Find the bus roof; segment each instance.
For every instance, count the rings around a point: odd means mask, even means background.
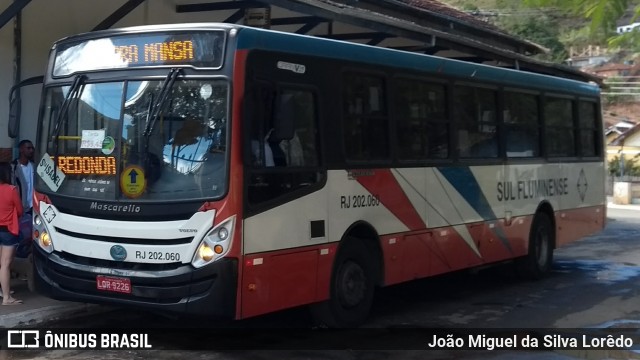
[[[440,76],[444,75],[462,81],[477,81],[525,89],[532,89],[573,94],[582,96],[597,97],[600,93],[599,87],[595,84],[546,75],[474,63],[440,57],[336,40],[256,28],[246,27],[241,27],[238,38],[238,49],[260,49],[307,55],[407,69],[425,72]]]
[[[138,32],[167,31],[175,30],[188,31],[223,29],[227,30],[238,29],[238,49],[259,49],[365,63],[414,70],[440,76],[444,75],[462,81],[476,81],[518,88],[557,92],[598,98],[600,90],[596,84],[530,72],[503,68],[428,55],[306,35],[269,30],[239,25],[222,23],[186,23],[180,24],[147,25],[105,30],[80,34],[61,39],[55,43]]]

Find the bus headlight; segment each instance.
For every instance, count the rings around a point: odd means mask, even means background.
[[[38,235],[40,235],[37,240],[37,242],[42,249],[49,253],[53,252],[53,244],[49,235],[47,231],[43,231]]]
[[[206,242],[202,242],[204,243],[201,243],[199,248],[198,251],[198,257],[204,261],[206,262],[210,261],[214,258],[215,254],[212,248]]]
[[[52,253],[54,249],[52,240],[49,233],[47,227],[39,214],[35,214],[33,218],[33,225],[32,234],[34,242],[41,248],[48,253]]]
[[[232,216],[210,230],[200,243],[192,261],[192,265],[197,268],[204,266],[224,256],[228,251],[232,237],[235,216]]]

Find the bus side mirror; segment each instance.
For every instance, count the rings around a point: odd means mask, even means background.
[[[11,138],[15,138],[18,136],[21,107],[21,101],[19,97],[14,97],[10,102],[9,114],[8,129],[8,136]]]
[[[294,97],[290,94],[280,94],[277,99],[274,120],[274,129],[272,137],[279,141],[282,140],[290,140],[294,137],[295,121]]]
[[[13,86],[11,88],[9,92],[10,107],[9,108],[8,131],[8,136],[11,138],[16,138],[19,134],[19,129],[21,114],[21,99],[18,92],[20,88],[31,85],[39,84],[43,83],[44,76],[41,75],[28,78]]]

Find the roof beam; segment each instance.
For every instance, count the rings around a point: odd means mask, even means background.
[[[347,41],[349,40],[368,39],[380,39],[380,41],[390,37],[394,37],[394,35],[390,35],[385,33],[377,32],[366,32],[362,33],[349,33],[326,35],[320,35],[320,37],[338,40],[343,40]]]
[[[146,0],[128,0],[128,1],[106,18],[93,29],[93,31],[100,30],[108,29],[114,25],[120,20],[128,14],[145,1]]]
[[[242,0],[240,1],[229,1],[223,2],[203,3],[176,5],[176,13],[183,13],[196,12],[213,11],[239,9],[255,7],[263,7],[267,4],[257,1],[247,0]]]
[[[389,37],[393,37],[394,36],[389,36],[385,34],[381,34],[381,35],[374,36],[367,44],[372,46],[376,46],[383,41]]]
[[[1,28],[22,10],[31,0],[14,0],[0,15],[0,28]]]
[[[397,50],[411,52],[422,52],[428,49],[424,46],[418,45],[412,45],[408,46],[392,46],[386,47],[390,49]]]
[[[306,24],[315,23],[328,22],[328,20],[320,17],[314,16],[302,16],[298,17],[294,17],[278,18],[271,20],[271,24],[276,26],[281,25],[289,25]]]
[[[316,27],[322,23],[320,22],[310,22],[312,23],[308,23],[298,29],[295,33],[300,34],[306,34],[312,30]]]
[[[312,16],[301,16],[297,17],[276,18],[271,20],[271,26],[292,25],[297,25],[299,24],[304,25],[294,32],[300,34],[306,34],[308,33],[322,23],[330,22],[328,20],[322,17]]]
[[[238,22],[239,20],[243,18],[245,14],[245,10],[243,9],[239,9],[226,19],[222,22],[226,23],[230,23],[234,24]]]

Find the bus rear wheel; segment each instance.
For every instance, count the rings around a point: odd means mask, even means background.
[[[539,212],[535,217],[530,230],[528,254],[522,258],[518,259],[516,263],[519,274],[525,278],[535,280],[540,279],[547,275],[551,269],[553,259],[554,239],[555,234],[553,229],[553,225],[548,215]]]
[[[373,301],[375,283],[374,278],[374,268],[371,255],[361,239],[354,238],[347,238],[339,250],[333,268],[330,286],[330,298],[326,301],[312,305],[311,312],[317,324],[333,328],[341,328],[356,327],[364,323],[370,312]]]

